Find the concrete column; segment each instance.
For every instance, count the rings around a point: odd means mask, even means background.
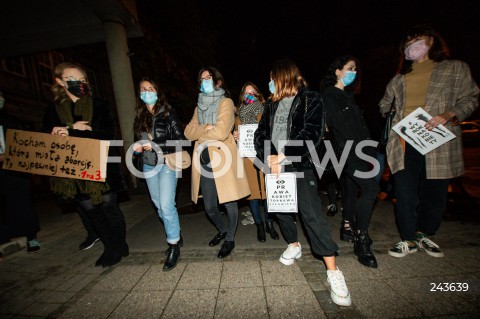
[[[112,77],[113,86],[122,138],[124,142],[125,151],[133,142],[133,125],[135,114],[134,110],[136,101],[135,96],[135,91],[130,61],[128,54],[128,48],[126,32],[124,24],[120,18],[110,16],[103,19],[109,63]]]

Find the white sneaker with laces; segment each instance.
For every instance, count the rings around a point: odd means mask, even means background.
[[[282,264],[287,265],[291,265],[294,263],[295,259],[299,259],[302,255],[300,242],[299,244],[298,242],[298,247],[293,245],[294,244],[289,244],[287,248],[281,256],[279,260]]]
[[[334,303],[340,306],[350,306],[352,303],[351,296],[345,282],[345,279],[342,272],[337,268],[337,270],[327,270],[328,281],[330,285],[331,289],[331,297]]]

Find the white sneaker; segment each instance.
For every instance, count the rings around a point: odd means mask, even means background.
[[[344,276],[342,272],[337,268],[337,270],[327,270],[328,281],[330,285],[331,289],[331,297],[334,303],[340,306],[350,306],[352,302],[351,299],[350,293],[346,285]]]
[[[292,245],[294,244],[289,244],[287,248],[281,256],[279,260],[282,264],[287,265],[291,265],[294,263],[295,259],[298,259],[302,257],[301,247],[300,243],[298,243],[298,247],[294,246]]]

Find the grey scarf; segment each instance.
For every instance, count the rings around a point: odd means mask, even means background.
[[[198,120],[200,124],[209,124],[213,125],[217,122],[218,108],[221,100],[224,96],[225,92],[222,88],[219,88],[208,94],[201,93],[199,94],[198,103],[198,108],[197,112],[198,116]]]

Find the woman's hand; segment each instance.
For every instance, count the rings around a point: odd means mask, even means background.
[[[451,112],[446,112],[442,114],[440,114],[432,118],[427,122],[425,124],[425,128],[429,130],[433,130],[435,128],[439,125],[441,125],[445,124],[449,121],[454,117],[455,117],[455,113]]]
[[[233,134],[233,136],[236,142],[237,141],[238,143],[239,137],[239,131],[234,131]]]
[[[145,143],[143,146],[143,150],[147,151],[151,151],[152,149],[152,144],[149,142]]]
[[[68,131],[68,127],[54,127],[52,130],[51,134],[58,135],[67,136],[69,135]]]
[[[281,173],[282,167],[281,163],[286,159],[286,156],[282,153],[278,155],[272,155],[268,156],[267,161],[267,163],[269,167],[272,174],[274,174],[278,175]]]
[[[72,128],[78,130],[83,130],[81,131],[87,130],[92,131],[92,130],[91,126],[87,125],[90,122],[86,121],[76,121],[72,126]]]
[[[133,146],[134,151],[137,153],[141,153],[143,152],[143,148],[141,144],[137,143],[136,142]]]

